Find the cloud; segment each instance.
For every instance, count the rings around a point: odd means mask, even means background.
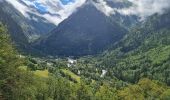
[[[47,21],[48,22],[52,23],[56,25],[57,25],[65,19],[75,11],[76,11],[76,9],[82,5],[83,5],[86,0],[75,0],[71,2],[67,2],[67,4],[63,4],[60,0],[6,0],[7,2],[11,4],[26,17],[29,18],[30,18],[29,13],[34,14],[41,17],[45,18]],[[33,20],[36,18],[31,19]]]
[[[98,9],[99,10],[101,11],[108,16],[113,15],[111,14],[115,14],[115,12],[117,12],[123,15],[134,15],[138,16],[142,19],[146,19],[145,18],[152,15],[156,13],[160,14],[164,13],[165,10],[170,8],[170,0],[126,0],[133,5],[127,8],[122,8],[110,7],[107,2],[108,1],[117,3],[115,2],[125,2],[125,0],[95,0],[95,5]]]
[[[115,13],[115,9],[110,7],[105,0],[96,0],[96,2],[93,2],[97,9],[101,11],[106,15],[109,16]]]
[[[119,10],[120,13],[127,15],[137,15],[141,17],[142,18],[143,18],[147,17],[156,13],[160,14],[164,13],[165,10],[170,8],[170,0],[128,0],[133,3],[133,6],[129,7],[131,8],[127,8]]]
[[[87,0],[61,0],[63,1],[57,0],[5,0],[10,3],[19,11],[26,17],[32,20],[38,21],[37,18],[30,18],[29,13],[33,14],[46,19],[47,21],[56,25],[57,25],[67,18],[74,12],[76,11],[78,7],[82,6],[86,1]],[[136,15],[140,17],[143,19],[155,13],[163,14],[166,9],[170,8],[170,0],[88,0],[95,5],[95,7],[106,15],[109,16],[116,13],[117,12],[123,15]],[[132,6],[131,6],[127,8],[120,8],[112,7],[108,5],[108,1],[111,2],[116,2],[114,3],[128,1],[132,3]]]
[[[5,1],[9,2],[19,11],[25,16],[28,17],[28,14],[25,12],[29,12],[28,8],[17,1],[15,0],[7,0]]]

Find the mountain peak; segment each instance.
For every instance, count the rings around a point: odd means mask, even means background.
[[[60,22],[59,26],[52,31],[49,36],[44,39],[38,43],[37,43],[35,47],[40,50],[49,55],[71,56],[75,56],[90,55],[95,54],[101,52],[107,48],[113,43],[114,43],[123,37],[123,36],[126,32],[126,29],[118,24],[112,20],[107,16],[96,8],[96,6],[91,1],[87,1],[87,3],[81,7],[74,13],[68,18],[61,23]],[[48,44],[48,48],[46,47]]]

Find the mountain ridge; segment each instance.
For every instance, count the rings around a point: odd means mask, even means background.
[[[23,34],[26,36],[28,41],[32,41],[38,38],[39,36],[47,33],[55,27],[56,27],[55,25],[48,23],[44,22],[45,19],[42,18],[35,15],[30,16],[33,17],[37,17],[37,19],[38,17],[37,22],[33,20],[26,18],[16,9],[14,8],[12,4],[8,3],[7,1],[3,1],[2,3],[1,1],[1,5],[0,3],[3,12],[7,13],[22,29],[23,30]]]
[[[44,39],[43,39],[38,43],[39,49],[44,50],[48,55],[48,51],[50,51],[50,53],[54,52],[54,55],[58,53],[60,55],[80,55],[95,54],[95,52],[98,52],[104,48],[105,48],[110,45],[109,44],[114,42],[118,40],[122,37],[122,35],[126,33],[126,29],[114,22],[108,17],[103,13],[97,9],[94,5],[90,3],[87,3],[81,7],[74,13],[68,18],[61,23],[60,23],[58,27],[49,33],[50,35]],[[48,45],[48,48],[45,46]],[[81,50],[76,50],[76,49],[80,49]],[[64,53],[69,53],[67,54]]]
[[[108,68],[110,70],[110,74],[111,74],[124,81],[135,83],[139,79],[142,77],[148,77],[152,79],[156,79],[164,82],[168,84],[170,84],[170,82],[168,78],[169,74],[164,75],[166,74],[168,70],[170,70],[168,66],[169,66],[170,62],[169,63],[170,55],[170,34],[170,19],[169,21],[170,13],[168,12],[166,13],[161,15],[157,14],[153,15],[149,18],[143,23],[130,31],[120,42],[116,44],[116,46],[109,51],[104,53],[100,58],[101,64],[100,66],[104,66]]]

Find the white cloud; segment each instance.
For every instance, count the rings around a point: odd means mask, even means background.
[[[29,12],[28,8],[17,1],[15,0],[6,0],[6,1],[11,3],[17,10],[21,12],[24,16],[29,17],[27,13],[28,12]]]
[[[87,0],[75,0],[75,2],[71,2],[68,4],[67,5],[63,5],[60,1],[61,0],[21,0],[22,1],[27,5],[24,5],[24,4],[20,2],[20,0],[5,0],[8,2],[12,4],[16,9],[22,13],[25,17],[30,18],[28,13],[31,13],[44,18],[49,22],[54,24],[57,25],[65,19],[70,15],[79,7],[84,4],[84,2]],[[35,8],[37,7],[36,6],[35,3],[39,3],[40,4],[44,7],[45,7],[48,12],[49,13],[46,13],[42,14],[38,12]],[[34,9],[29,6],[35,7]],[[34,17],[33,19],[35,19]]]
[[[127,0],[132,3],[132,6],[128,7],[130,8],[125,8],[119,9],[110,7],[110,6],[105,2],[109,0],[95,0],[99,3],[96,4],[96,7],[104,13],[109,16],[110,15],[114,14],[115,12],[116,11],[124,15],[136,15],[140,17],[142,18],[140,19],[143,19],[156,13],[160,14],[164,13],[165,10],[170,8],[170,0]],[[109,1],[118,2],[122,2],[125,0],[111,0]]]
[[[24,15],[25,17],[30,18],[28,13],[31,13],[44,18],[49,22],[54,24],[57,25],[65,19],[69,17],[77,8],[83,5],[86,1],[87,0],[75,0],[75,2],[70,2],[69,4],[65,5],[64,5],[59,1],[61,0],[5,0],[10,3]],[[151,15],[155,13],[159,13],[160,14],[164,12],[164,10],[170,7],[170,0],[127,0],[132,3],[133,6],[126,8],[119,9],[110,7],[107,3],[108,0],[94,0],[96,1],[91,0],[98,10],[102,11],[105,15],[109,16],[113,14],[115,14],[116,11],[124,15],[136,15],[142,18],[146,18],[146,17]],[[48,12],[43,14],[40,13],[35,9],[36,7],[35,3],[38,3],[45,7]],[[125,0],[111,0],[109,1],[116,2],[122,2]],[[22,1],[25,2],[26,5],[20,2],[18,1]],[[32,18],[35,20],[35,19],[37,20],[36,18]],[[33,7],[35,8],[30,8]],[[32,7],[29,7],[30,6]]]
[[[103,12],[105,15],[110,16],[110,15],[115,13],[115,9],[110,7],[110,6],[106,4],[108,3],[104,0],[96,0],[97,3],[93,2],[97,9]]]
[[[146,19],[145,18],[152,15],[156,13],[160,14],[164,13],[165,10],[170,8],[170,0],[127,0],[131,2],[132,2],[133,6],[132,6],[128,8],[121,9],[117,10],[122,14],[127,15],[136,15],[142,18],[142,19]]]

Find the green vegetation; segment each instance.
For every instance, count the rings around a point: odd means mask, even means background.
[[[149,99],[147,100],[155,99],[153,100],[157,99],[160,99],[161,96],[164,95],[164,91],[165,92],[169,89],[163,84],[161,84],[155,81],[152,81],[148,79],[144,79],[140,80],[136,85],[130,85],[127,87],[119,91],[118,92],[119,97],[121,97],[121,99],[126,100],[131,100],[132,98],[136,100],[138,99],[139,100]]]
[[[44,71],[37,70],[33,73],[36,75],[42,77],[47,78],[49,73],[48,70],[42,70]]]
[[[80,83],[80,77],[75,74],[69,70],[64,69],[60,70],[66,75],[68,75],[74,80],[79,83]]]
[[[169,25],[170,19],[169,21],[170,14],[168,13],[167,13],[160,16],[158,15],[154,15],[143,24],[137,28],[134,29],[130,31],[130,33],[125,36],[123,40],[116,44],[116,49],[108,52],[104,55],[102,59],[99,58],[100,63],[101,61],[101,66],[103,66],[107,67],[110,71],[112,73],[119,79],[120,79],[126,82],[134,83],[138,82],[141,78],[145,77],[163,82],[168,84],[169,86],[170,73],[169,75],[170,67],[170,27],[169,29],[170,23]]]
[[[0,99],[15,100],[169,100],[170,98],[170,34],[169,22],[170,14],[165,14],[161,16],[152,17],[143,25],[137,28],[130,31],[130,33],[125,36],[123,40],[116,44],[103,54],[95,57],[90,56],[79,58],[73,66],[67,67],[67,59],[63,58],[64,59],[37,58],[29,56],[18,56],[19,54],[15,49],[12,44],[6,28],[0,24]],[[107,70],[106,74],[102,77],[102,70]]]

